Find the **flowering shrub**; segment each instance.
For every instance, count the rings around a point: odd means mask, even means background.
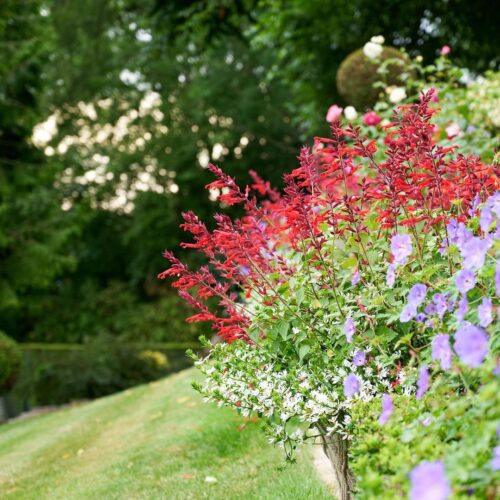
[[[484,165],[477,157],[456,155],[453,147],[435,145],[430,103],[435,93],[429,90],[416,104],[401,106],[384,129],[383,149],[375,140],[363,137],[358,128],[333,121],[331,138],[316,138],[312,150],[302,149],[299,167],[286,176],[282,195],[253,173],[254,183],[243,190],[216,166],[210,166],[217,179],[207,187],[221,191],[220,202],[243,205],[244,216],[234,221],[224,215],[215,215],[216,228],[211,232],[193,213],[184,214],[184,227],[194,238],[183,246],[203,252],[208,263],[193,272],[169,252],[165,254],[172,266],[159,277],[176,277],[173,286],[198,311],[188,321],[208,321],[224,342],[212,347],[209,356],[196,362],[207,378],[197,389],[210,401],[262,417],[271,441],[283,446],[289,459],[300,442],[319,436],[333,465],[341,498],[348,498],[354,490],[371,497],[387,475],[395,492],[411,489],[412,498],[446,498],[450,490],[475,481],[483,491],[491,486],[492,473],[477,478],[475,465],[486,467],[485,457],[495,445],[492,433],[500,418],[496,401],[484,402],[484,391],[494,383],[492,371],[498,351],[498,332],[493,314],[497,244],[496,220],[499,179],[496,165]],[[454,459],[461,456],[462,431],[446,431],[454,420],[445,416],[455,405],[479,409],[487,408],[485,429],[481,436],[482,454],[467,463],[466,472],[447,473]],[[437,433],[426,448],[419,442],[421,422],[428,416]],[[406,436],[400,450],[409,450],[401,463],[384,464],[399,436]],[[349,444],[351,461],[354,478],[346,465]],[[434,497],[422,495],[430,486],[437,492]],[[478,221],[476,213],[487,199]]]

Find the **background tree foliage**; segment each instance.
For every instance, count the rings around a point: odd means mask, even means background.
[[[180,213],[191,208],[203,218],[217,210],[227,210],[211,200],[202,186],[212,179],[204,167],[213,160],[245,183],[250,168],[279,185],[282,173],[293,166],[301,143],[327,131],[324,115],[329,104],[339,100],[335,87],[336,69],[347,54],[363,45],[374,34],[383,34],[388,43],[432,59],[442,44],[449,43],[460,62],[478,72],[498,63],[499,34],[492,1],[441,0],[434,2],[311,0],[217,0],[195,1],[165,0],[88,0],[26,1],[6,0],[0,4],[0,45],[2,52],[0,85],[0,328],[19,340],[78,342],[105,334],[131,340],[174,340],[196,338],[201,329],[183,324],[186,311],[169,289],[155,278],[164,265],[160,251],[178,247]],[[51,135],[34,136],[35,148],[30,139],[34,125],[49,119]]]

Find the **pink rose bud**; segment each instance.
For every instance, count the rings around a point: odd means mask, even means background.
[[[378,114],[373,111],[369,111],[365,115],[364,114],[362,119],[364,124],[368,126],[376,126],[382,119]]]
[[[442,56],[446,56],[451,53],[451,48],[447,45],[445,45],[441,48],[440,53],[440,55]]]
[[[329,107],[326,117],[326,121],[330,123],[332,123],[338,121],[342,115],[343,109],[335,104]]]

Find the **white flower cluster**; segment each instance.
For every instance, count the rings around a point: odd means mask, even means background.
[[[385,41],[384,37],[379,35],[380,36],[375,36],[370,39],[370,41],[365,44],[363,48],[363,52],[366,57],[370,59],[375,59],[379,57],[382,53],[383,49],[383,44]]]
[[[325,368],[320,374],[311,373],[304,364],[292,372],[279,368],[279,360],[270,359],[269,354],[250,344],[241,344],[236,347],[226,344],[220,344],[212,351],[216,361],[211,361],[210,356],[196,363],[206,376],[201,392],[207,402],[214,402],[221,406],[237,407],[245,417],[253,413],[265,417],[270,421],[271,442],[283,445],[287,441],[301,442],[306,438],[302,429],[296,429],[288,435],[287,425],[292,419],[296,424],[305,423],[311,428],[319,423],[327,427],[328,433],[339,433],[348,439],[350,422],[349,411],[353,405],[369,401],[388,391],[390,386],[389,371],[386,365],[374,358],[365,366],[355,366],[346,359],[342,366]],[[359,389],[353,397],[345,397],[343,393],[343,384],[346,377],[353,373],[359,381]]]

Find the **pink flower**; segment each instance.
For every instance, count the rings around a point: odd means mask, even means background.
[[[343,109],[335,104],[329,107],[326,117],[326,121],[330,123],[332,123],[338,121],[342,115]]]
[[[382,118],[376,113],[373,111],[369,111],[365,115],[364,114],[362,119],[364,124],[368,126],[375,126],[380,122]]]
[[[440,53],[440,55],[442,56],[446,56],[451,53],[451,48],[447,45],[445,45],[441,48]]]
[[[445,129],[447,136],[448,139],[452,139],[455,137],[463,135],[463,133],[460,128],[459,124],[455,123],[457,122],[453,122]]]

